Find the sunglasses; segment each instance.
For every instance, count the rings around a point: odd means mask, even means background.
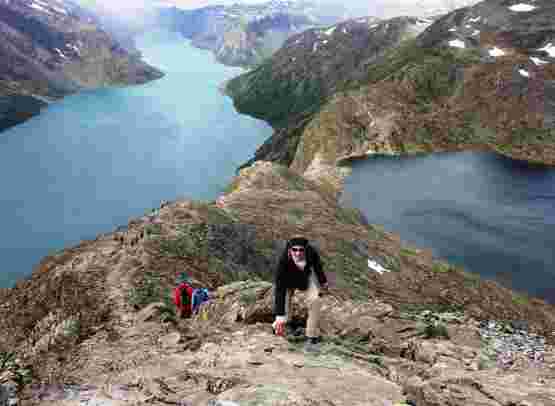
[[[306,250],[303,248],[296,248],[295,247],[291,248],[291,251],[294,252],[303,252]]]

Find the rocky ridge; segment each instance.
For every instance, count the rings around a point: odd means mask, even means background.
[[[200,406],[218,404],[303,406],[314,405],[393,405],[405,401],[419,406],[507,404],[549,406],[555,399],[555,319],[552,305],[522,295],[434,258],[428,251],[402,245],[398,237],[366,223],[358,212],[342,208],[323,188],[285,167],[269,162],[259,162],[242,170],[217,202],[181,200],[161,203],[160,207],[120,228],[44,259],[30,277],[1,292],[0,315],[6,326],[0,333],[0,354],[14,354],[1,366],[0,379],[6,394],[15,387],[18,405],[80,405],[182,404]],[[285,240],[298,233],[308,236],[320,252],[332,288],[324,299],[321,352],[306,355],[296,337],[281,338],[271,335],[272,271]],[[188,272],[195,287],[209,287],[211,298],[192,319],[177,319],[167,296],[178,272]],[[511,361],[492,337],[507,341],[509,332],[519,337],[520,345],[511,349]],[[294,299],[293,320],[302,324],[307,317],[300,294]],[[543,341],[543,347],[536,345],[533,360],[522,345],[523,336],[529,341]],[[389,271],[379,274],[369,267],[370,258]]]
[[[114,85],[140,84],[161,77],[163,73],[141,61],[139,53],[124,48],[104,31],[99,28],[100,24],[95,16],[71,2],[63,0],[29,0],[13,1],[5,0],[0,2],[0,52],[2,63],[0,67],[0,129],[4,129],[23,121],[36,114],[50,102],[83,89]]]

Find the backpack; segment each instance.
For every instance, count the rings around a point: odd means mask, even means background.
[[[200,288],[198,289],[194,289],[192,296],[192,313],[195,314],[197,313],[199,309],[201,304],[209,300],[209,296],[208,289],[204,288]]]
[[[193,295],[195,289],[192,287],[188,278],[182,274],[178,278],[177,285],[174,289],[173,299],[176,306],[177,313],[182,317],[190,317],[192,313]]]

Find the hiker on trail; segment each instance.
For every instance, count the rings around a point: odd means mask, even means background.
[[[307,291],[305,303],[308,309],[308,316],[306,332],[307,343],[305,348],[309,351],[316,350],[315,345],[320,341],[319,328],[321,300],[320,298],[328,289],[327,279],[323,271],[319,256],[315,249],[309,244],[307,239],[300,237],[289,240],[280,258],[274,278],[274,310],[275,320],[272,326],[275,334],[284,336],[287,328],[287,334],[294,334],[290,325],[290,319],[292,299],[295,289]]]

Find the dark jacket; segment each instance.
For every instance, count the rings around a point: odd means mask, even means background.
[[[309,281],[310,274],[314,272],[320,284],[321,285],[327,283],[327,279],[323,271],[319,256],[316,250],[308,244],[305,245],[305,257],[307,262],[305,270],[294,269],[296,266],[293,261],[288,255],[288,249],[291,244],[287,244],[284,252],[280,258],[274,277],[274,307],[273,312],[275,316],[281,316],[285,315],[285,304],[286,292],[288,288],[303,290],[307,290]]]

